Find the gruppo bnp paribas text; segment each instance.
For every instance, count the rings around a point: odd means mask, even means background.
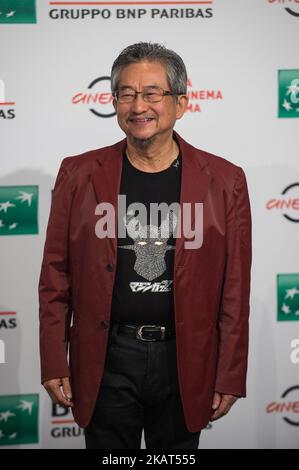
[[[108,19],[133,19],[140,20],[144,18],[157,19],[207,19],[213,17],[213,8],[194,8],[190,7],[188,8],[150,8],[146,9],[142,8],[106,8],[102,9],[94,8],[62,8],[50,9],[49,14],[50,18],[56,20],[85,20]]]

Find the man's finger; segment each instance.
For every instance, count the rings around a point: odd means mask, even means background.
[[[214,394],[212,408],[214,410],[216,410],[219,406],[221,402],[221,397],[220,393],[216,392]]]
[[[64,396],[61,389],[63,383],[61,379],[55,379],[47,381],[43,384],[45,388],[50,396],[53,402],[62,406],[68,407],[73,406],[73,403],[67,400]]]
[[[72,392],[69,379],[68,377],[62,379],[62,388],[63,394],[70,406],[73,406],[72,399]]]
[[[211,418],[211,422],[227,414],[232,406],[237,400],[237,397],[236,397],[232,395],[224,395],[226,394],[222,395],[221,402],[219,406],[213,414]]]
[[[220,406],[218,408],[213,414],[211,418],[211,421],[213,421],[222,417],[227,414],[231,407],[231,405],[229,405],[226,403],[221,402]]]

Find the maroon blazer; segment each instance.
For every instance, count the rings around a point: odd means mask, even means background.
[[[248,329],[251,253],[251,215],[246,179],[242,169],[226,160],[193,147],[174,132],[182,154],[181,202],[203,202],[203,245],[197,249],[185,249],[183,235],[176,240],[174,272],[174,295],[177,359],[181,394],[186,424],[191,433],[207,426],[212,414],[212,401],[214,392],[245,396],[248,346]],[[106,354],[117,253],[117,238],[97,238],[94,227],[100,216],[94,214],[98,202],[110,202],[117,208],[117,197],[119,192],[123,155],[126,144],[125,138],[118,144],[63,159],[53,193],[39,284],[40,316],[40,347],[42,380],[70,376],[75,406],[74,417],[79,426],[86,427],[92,416],[102,378]]]

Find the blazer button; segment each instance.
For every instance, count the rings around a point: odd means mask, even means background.
[[[106,267],[107,271],[112,272],[113,272],[114,269],[112,264],[110,262]]]
[[[107,328],[108,326],[108,322],[106,320],[102,320],[100,323],[100,326],[103,328]]]

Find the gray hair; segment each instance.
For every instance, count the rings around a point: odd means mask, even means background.
[[[112,93],[118,90],[120,72],[127,66],[133,63],[137,63],[142,61],[159,62],[165,67],[168,83],[171,91],[176,94],[187,94],[187,74],[185,65],[182,59],[178,54],[162,45],[157,43],[143,42],[139,42],[125,48],[119,55],[114,62],[111,71],[111,87]]]

